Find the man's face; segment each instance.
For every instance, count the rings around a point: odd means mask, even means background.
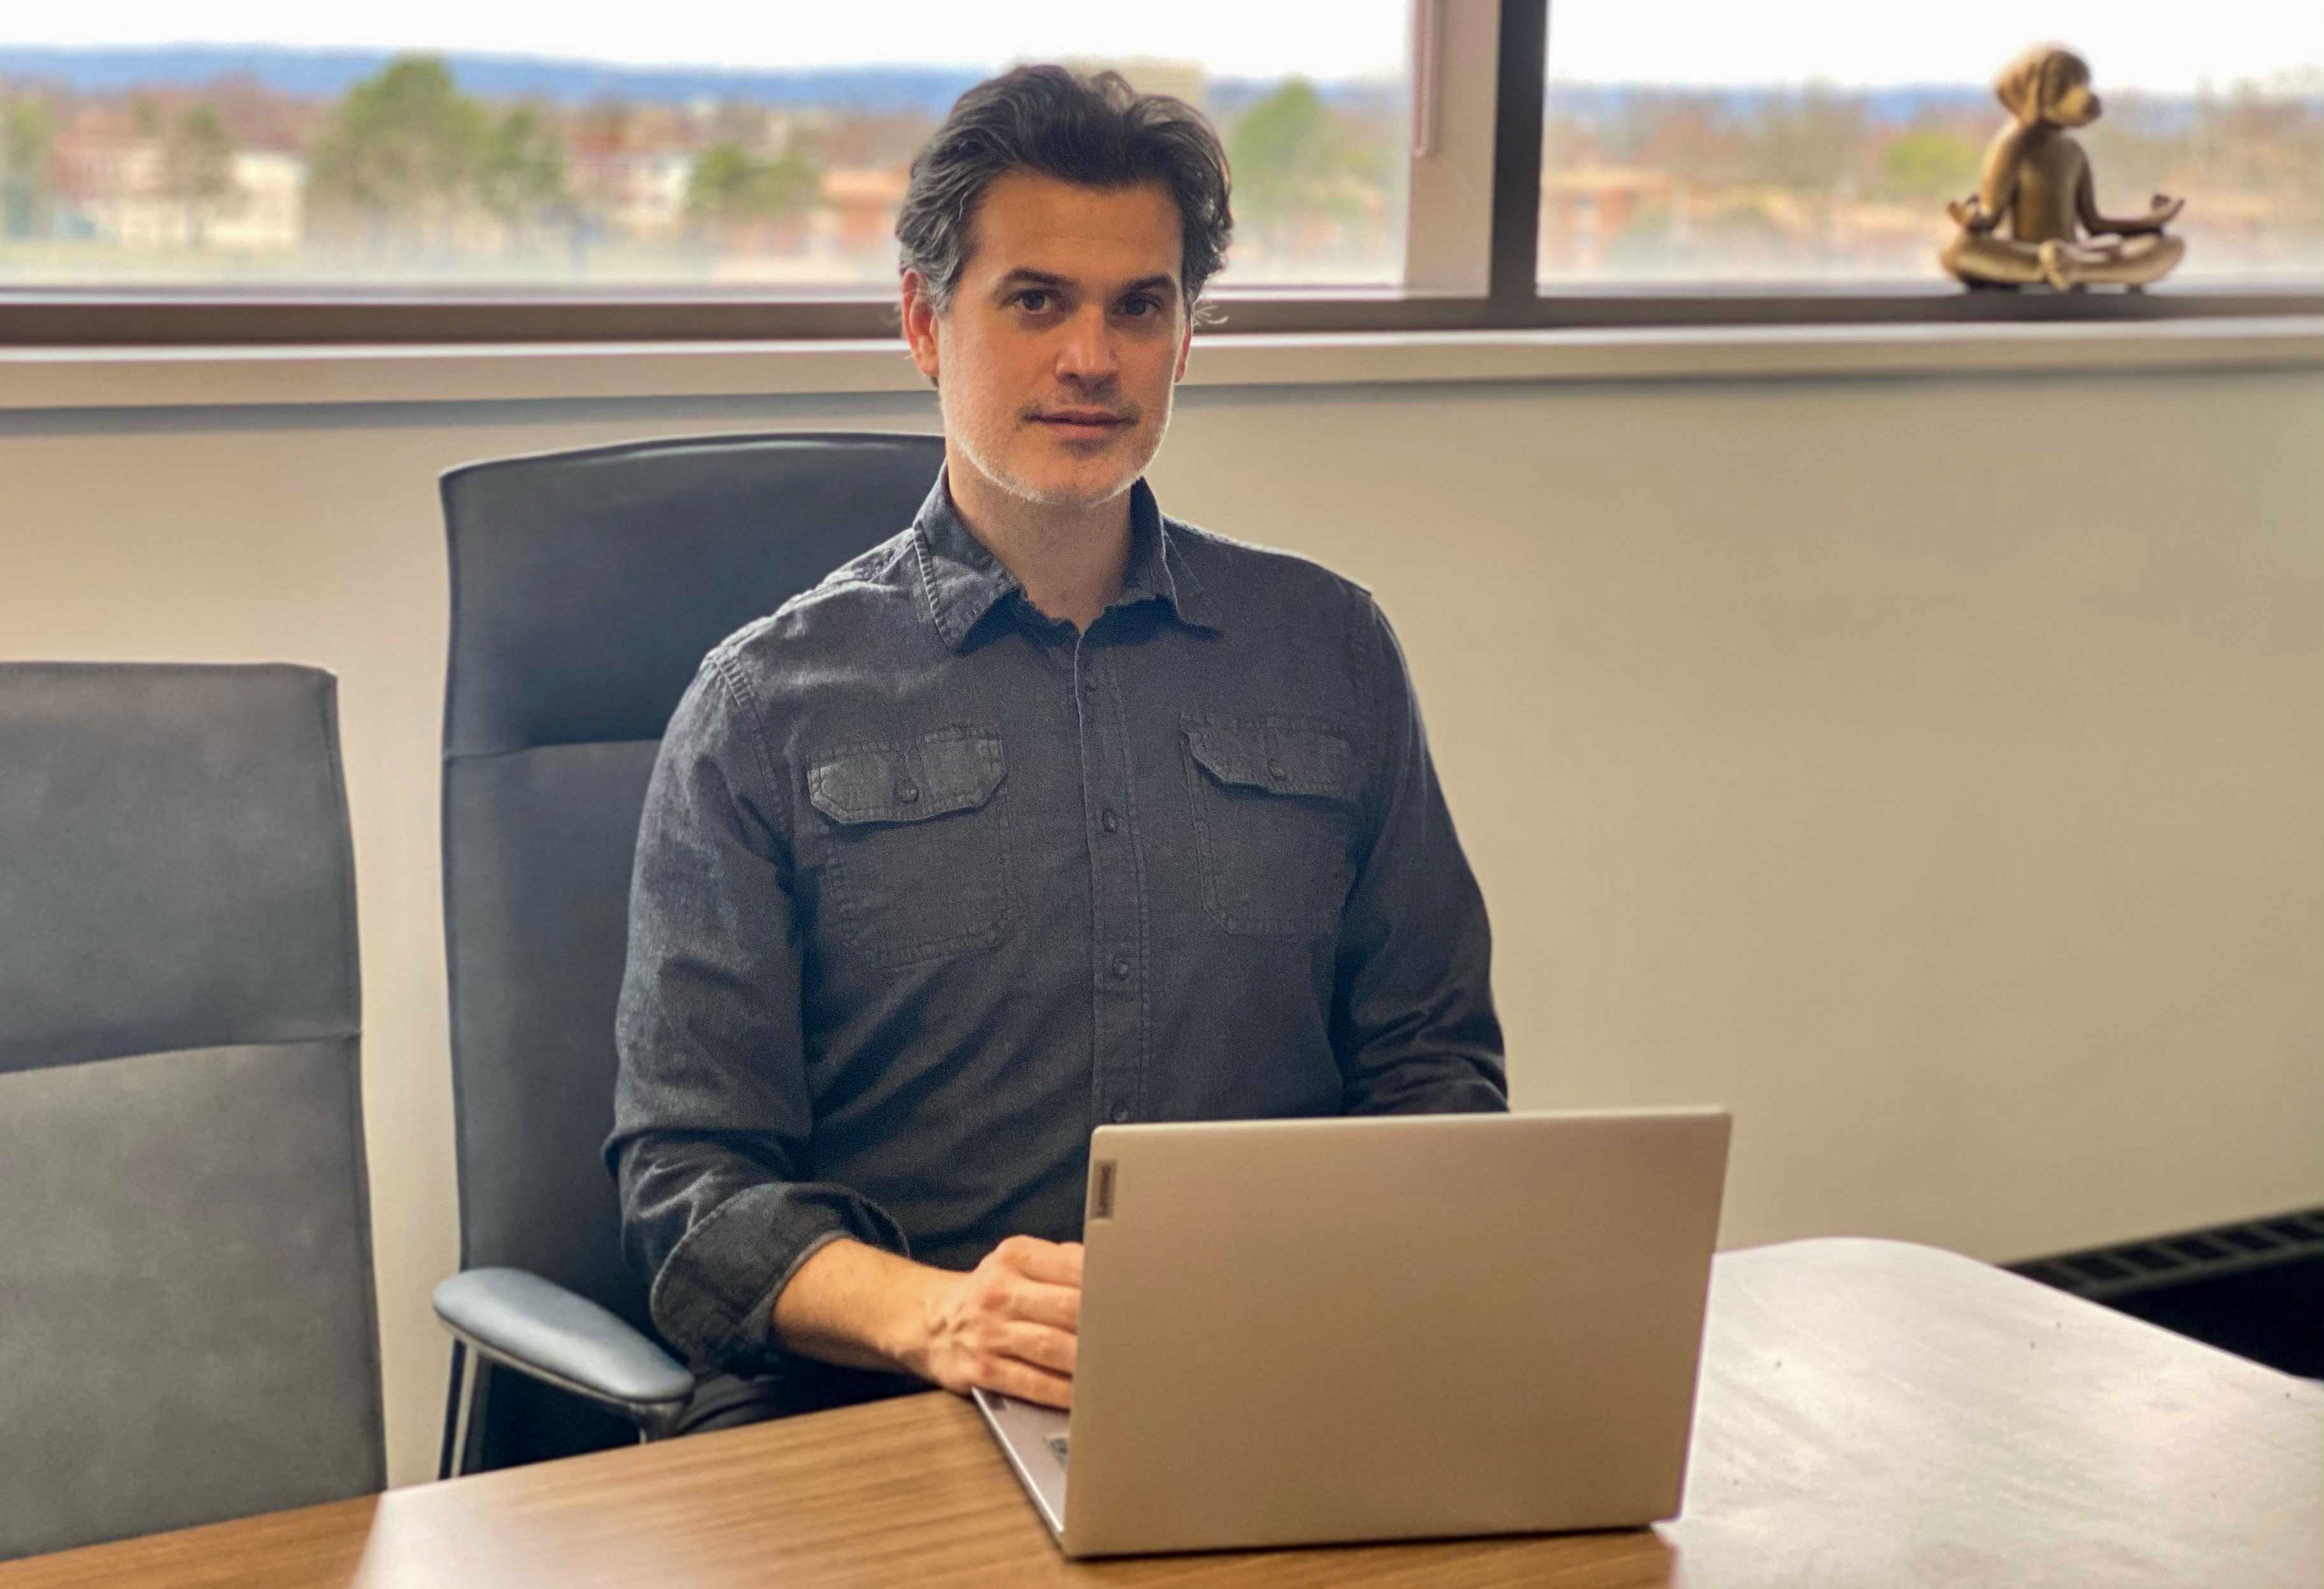
[[[1164,184],[1093,189],[1027,171],[1011,171],[991,182],[972,218],[971,247],[948,311],[936,315],[917,272],[904,277],[905,326],[915,364],[938,385],[946,438],[988,483],[1019,500],[1061,509],[1095,506],[1127,490],[1158,448],[1168,419],[1173,385],[1183,374],[1192,327],[1178,286],[1182,242],[1177,208]]]

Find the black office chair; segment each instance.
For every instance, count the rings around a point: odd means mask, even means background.
[[[657,441],[482,463],[449,471],[441,482],[452,571],[452,622],[444,745],[443,831],[463,1271],[438,1286],[434,1305],[456,1341],[441,1468],[449,1475],[669,1433],[694,1380],[652,1335],[643,1283],[626,1270],[618,1246],[616,1196],[600,1155],[612,1122],[614,1014],[626,948],[627,900],[636,832],[660,734],[702,658],[715,642],[910,522],[943,459],[940,437],[801,433]]]
[[[289,666],[0,664],[0,1559],[375,1492],[384,1484],[383,1438],[359,1080],[359,999],[352,856],[330,675]]]

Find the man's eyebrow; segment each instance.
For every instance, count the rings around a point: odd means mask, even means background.
[[[1002,294],[1029,287],[1060,290],[1069,289],[1074,284],[1068,278],[1027,267],[1015,267],[1003,275],[995,287],[996,293]],[[1175,295],[1178,290],[1176,279],[1168,273],[1156,273],[1131,282],[1121,290],[1123,296],[1132,292],[1162,291]]]
[[[1004,291],[1024,286],[1038,286],[1056,289],[1070,286],[1069,281],[1063,277],[1026,267],[1018,267],[1010,270],[997,282],[996,291]]]

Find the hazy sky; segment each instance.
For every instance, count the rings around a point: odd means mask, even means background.
[[[198,42],[420,48],[582,57],[636,62],[787,66],[906,61],[982,68],[1026,56],[1151,56],[1200,60],[1214,75],[1341,77],[1397,72],[1406,46],[1406,0],[1178,0],[1139,9],[1087,0],[878,0],[806,5],[788,0],[665,0],[654,5],[576,5],[568,0],[100,0],[71,6],[21,2],[0,24],[0,50],[10,42],[82,45]],[[2301,68],[2324,71],[2324,5],[2316,0],[2221,0],[2197,7],[2123,0],[1914,0],[1895,8],[1868,0],[1552,0],[1551,55],[1554,76],[1587,81],[1770,82],[1820,77],[1845,84],[1984,79],[2023,43],[2058,37],[2090,57],[2100,86],[2176,88]]]

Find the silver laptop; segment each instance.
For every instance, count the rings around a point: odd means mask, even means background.
[[[1093,1137],[1074,1409],[1068,1414],[979,1390],[976,1399],[1040,1513],[1069,1557],[1621,1527],[1675,1515],[1683,1489],[1706,1296],[1730,1128],[1724,1111],[1704,1109],[1102,1126]]]

